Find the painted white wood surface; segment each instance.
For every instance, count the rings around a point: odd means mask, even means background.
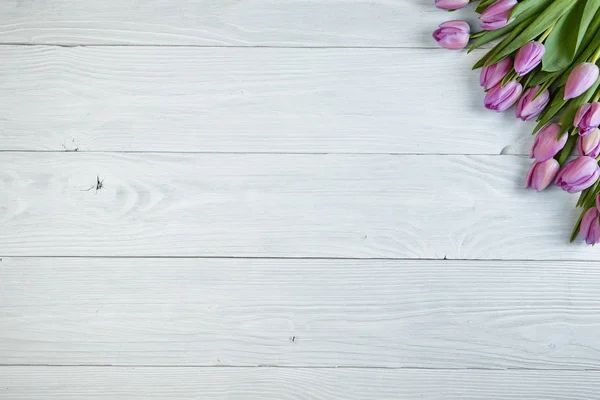
[[[249,152],[471,154],[498,154],[509,144],[518,154],[528,154],[532,140],[530,133],[533,126],[516,120],[512,111],[500,114],[485,110],[477,71],[471,71],[471,66],[482,53],[471,55],[439,50],[401,49],[273,49],[126,47],[80,48],[1,46],[0,51],[0,108],[2,135],[0,150],[146,151]]]
[[[523,190],[521,182],[530,162],[525,157],[497,156],[506,145],[519,154],[529,153],[531,125],[483,110],[477,74],[469,69],[478,56],[436,49],[429,33],[443,20],[467,16],[464,11],[449,15],[432,8],[432,0],[321,0],[156,0],[150,1],[0,0],[0,235],[0,399],[316,399],[599,399],[600,263],[569,260],[597,260],[599,250],[566,241],[576,216],[575,197],[554,189],[540,195]],[[314,259],[310,257],[359,258],[355,260]],[[482,260],[444,261],[443,257]],[[179,256],[222,257],[226,258],[170,258]],[[103,187],[95,191],[96,178],[103,180]],[[407,260],[370,260],[366,258],[399,258]]]
[[[319,367],[335,366],[409,368],[453,368],[600,369],[600,314],[600,263],[558,262],[322,260],[178,259],[5,258],[0,263],[0,360],[5,364],[100,365],[286,366]]]
[[[44,44],[55,43],[67,45],[88,44],[198,45],[203,46],[289,46],[436,47],[430,33],[444,20],[469,16],[474,28],[478,27],[475,18],[464,10],[451,14],[433,8],[433,0],[318,0],[154,0],[150,1],[126,0],[83,1],[79,0],[1,0],[0,5],[0,43],[31,43]]]
[[[540,194],[523,189],[523,181],[531,160],[517,156],[459,156],[200,154],[30,153],[0,152],[0,224],[0,247],[4,256],[176,256],[417,258],[484,259],[598,259],[597,249],[579,243],[569,244],[568,237],[579,212],[573,207],[577,197],[555,188]],[[103,182],[103,189],[95,190],[97,175]]]
[[[181,400],[213,399],[218,400],[253,400],[257,399],[274,400],[410,400],[512,400],[516,399],[533,400],[587,400],[598,399],[600,388],[600,373],[596,371],[494,371],[476,370],[460,371],[357,369],[223,368],[175,368],[43,367],[0,367],[0,398],[14,400],[61,400],[65,399],[138,400],[175,398]]]

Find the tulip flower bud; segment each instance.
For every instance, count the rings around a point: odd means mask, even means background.
[[[484,66],[481,71],[480,76],[480,84],[485,90],[489,90],[501,82],[507,74],[508,74],[512,67],[512,61],[508,56],[497,63],[489,66]]]
[[[433,33],[433,37],[437,42],[441,46],[448,49],[456,50],[464,48],[467,45],[470,38],[470,26],[465,21],[457,20],[450,20],[452,21],[447,21],[441,24],[437,30]]]
[[[587,103],[582,105],[578,110],[575,116],[573,124],[574,126],[579,128],[579,135],[584,136],[590,133],[600,125],[600,103],[595,102],[593,103]]]
[[[521,95],[522,91],[522,85],[515,80],[509,82],[504,86],[498,84],[487,92],[484,100],[484,104],[487,109],[494,110],[498,112],[504,111],[515,104]]]
[[[514,68],[518,75],[521,76],[525,75],[533,70],[541,61],[545,52],[545,46],[539,42],[533,41],[526,44],[520,48],[515,57]]]
[[[600,155],[600,130],[596,128],[596,129],[589,134],[585,136],[580,136],[577,141],[577,148],[579,155],[584,156],[588,156],[596,158]]]
[[[553,180],[560,168],[560,164],[553,157],[543,162],[534,161],[530,168],[526,178],[525,188],[530,188],[539,192],[545,189]]]
[[[468,5],[470,1],[468,0],[435,0],[435,6],[440,9],[447,10],[454,10],[462,8]]]
[[[509,20],[513,7],[518,3],[517,0],[498,0],[483,11],[480,17],[481,22],[481,28],[484,30],[496,30],[505,26],[512,22],[513,19]]]
[[[531,153],[531,158],[535,158],[538,162],[543,162],[554,157],[565,145],[569,136],[565,134],[559,138],[561,127],[559,124],[553,123],[545,126],[538,132],[535,138]]]
[[[599,76],[600,72],[597,65],[590,63],[581,63],[572,70],[567,80],[564,93],[564,100],[568,100],[577,97],[585,92],[595,83]]]
[[[550,99],[550,94],[548,90],[546,90],[535,99],[534,99],[541,86],[537,86],[527,89],[517,104],[515,112],[517,118],[519,118],[524,121],[527,121],[532,119],[540,114],[548,104]]]
[[[583,240],[589,245],[600,243],[600,233],[599,212],[596,207],[593,207],[587,210],[582,219],[579,232]]]
[[[563,189],[570,193],[580,192],[590,187],[597,181],[600,176],[600,168],[597,162],[594,158],[587,156],[581,156],[566,164],[559,172],[556,178],[555,183]]]

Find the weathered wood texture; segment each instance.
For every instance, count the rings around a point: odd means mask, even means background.
[[[311,46],[436,47],[430,33],[444,20],[466,17],[477,27],[475,15],[463,10],[451,15],[432,7],[433,0],[351,0],[347,1],[325,0],[314,1],[306,0],[160,0],[147,1],[127,0],[81,1],[77,0],[1,0],[0,5],[0,43],[63,44],[67,45],[88,44],[196,45],[205,46]]]
[[[530,151],[532,125],[515,120],[512,110],[501,115],[483,109],[483,91],[479,87],[478,74],[469,68],[482,52],[466,57],[462,54],[445,51],[406,49],[273,49],[105,47],[71,48],[0,46],[0,108],[2,136],[0,150],[150,151],[340,153],[497,154],[509,144],[521,155]]]
[[[461,371],[345,369],[215,368],[178,368],[46,367],[0,367],[0,398],[8,400],[62,400],[66,399],[129,400],[167,399],[190,400],[204,399],[219,400],[311,400],[315,399],[326,400],[511,400],[517,399],[532,400],[591,400],[600,398],[600,373],[596,371],[487,371],[483,370]]]
[[[573,208],[576,197],[556,188],[540,194],[523,189],[523,183],[530,161],[524,157],[508,156],[283,155],[261,154],[131,154],[79,153],[6,153],[0,153],[0,237],[0,256],[180,256],[422,258],[513,259],[597,259],[597,249],[577,243],[569,245],[568,237],[579,212]],[[103,187],[95,191],[97,177],[103,181]]]
[[[173,259],[5,258],[0,263],[0,359],[5,364],[259,366],[354,366],[359,367],[596,369],[600,368],[600,297],[600,264],[569,262],[317,260]]]

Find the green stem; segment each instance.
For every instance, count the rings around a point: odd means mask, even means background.
[[[591,100],[591,103],[597,102],[600,98],[600,90],[597,90],[594,96]]]
[[[570,238],[570,242],[573,242],[577,236],[577,235],[579,232],[580,227],[583,217],[587,211],[588,210],[583,210],[576,223],[573,230]]]
[[[575,145],[577,140],[577,136],[572,136],[570,135],[564,147],[559,154],[558,161],[561,166],[563,166],[566,162],[572,151]]]
[[[538,40],[538,42],[543,43],[545,39],[549,36],[555,26],[555,24],[552,24],[542,35]]]
[[[513,69],[511,69],[508,74],[504,77],[501,83],[502,88],[503,87],[509,82],[516,78],[518,76],[515,70]]]
[[[535,95],[533,100],[537,99],[540,95],[552,85],[559,76],[560,75],[556,75],[556,76],[551,79],[550,79],[542,84],[536,95]]]
[[[600,56],[600,47],[596,49],[596,50],[591,57],[589,62],[595,64],[598,59]]]

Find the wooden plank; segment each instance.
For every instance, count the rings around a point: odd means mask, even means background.
[[[471,70],[471,66],[482,53],[466,56],[455,52],[412,49],[266,49],[113,47],[69,48],[2,46],[0,50],[0,108],[0,150],[236,152],[459,154],[498,154],[509,144],[518,154],[528,154],[532,140],[530,133],[534,125],[516,121],[512,111],[500,115],[483,109],[483,93],[478,83],[478,73]]]
[[[102,399],[108,400],[121,399],[140,400],[174,398],[182,400],[210,399],[237,400],[290,400],[311,399],[334,400],[390,400],[394,399],[411,400],[465,400],[512,400],[516,399],[533,400],[543,399],[552,400],[597,399],[600,388],[600,373],[596,371],[491,371],[479,370],[471,371],[339,369],[239,368],[122,368],[103,367],[84,368],[70,367],[59,368],[45,367],[0,367],[0,398],[14,400],[25,400]]]
[[[83,2],[76,0],[3,0],[0,4],[0,43],[61,44],[65,45],[96,44],[190,45],[203,46],[326,46],[435,47],[431,33],[442,21],[459,18],[467,18],[477,27],[475,13],[462,10],[451,16],[435,8],[431,0],[355,0],[342,2],[334,0],[246,0],[241,2],[236,0],[155,0],[150,3],[136,0],[108,0],[96,2]],[[414,21],[419,21],[420,28],[415,27]]]
[[[600,263],[558,262],[323,260],[194,259],[4,258],[0,265],[0,358],[3,364],[250,366],[266,365],[316,367],[334,366],[407,368],[480,368],[583,369],[600,368],[600,314]]]
[[[0,153],[0,256],[189,256],[415,258],[486,259],[598,259],[598,250],[579,242],[569,245],[568,239],[579,212],[573,207],[577,197],[555,188],[540,194],[523,189],[523,180],[531,162],[524,157],[510,156],[277,155],[273,154],[160,154],[64,153],[6,153]],[[97,176],[103,181],[102,189],[95,191]]]

